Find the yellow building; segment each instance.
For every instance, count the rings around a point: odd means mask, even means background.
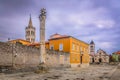
[[[55,34],[51,36],[49,40],[49,42],[46,47],[48,49],[57,50],[58,51],[69,52],[70,54],[70,62],[71,66],[74,66],[72,67],[77,66],[79,66],[77,65],[83,66],[79,64],[89,65],[89,60],[90,62],[89,58],[90,60],[89,55],[89,44],[86,43],[71,36],[56,34]]]

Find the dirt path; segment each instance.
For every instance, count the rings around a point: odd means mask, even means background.
[[[64,68],[60,69],[62,68],[56,69],[52,69],[47,73],[42,74],[38,74],[31,72],[18,73],[14,74],[16,73],[12,74],[2,74],[1,72],[0,76],[0,80],[82,80],[80,79],[89,80],[104,80],[105,75],[109,74],[111,71],[112,70],[116,67],[115,66],[105,65],[92,65],[86,68]],[[108,80],[110,79],[106,77],[106,80]]]
[[[111,76],[110,80],[120,80],[120,64],[119,64],[116,69]]]

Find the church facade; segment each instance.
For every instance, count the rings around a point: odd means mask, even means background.
[[[98,50],[97,51],[97,52],[94,57],[94,62],[99,63],[103,62],[104,63],[108,63],[109,61],[109,56],[104,50],[100,49]]]
[[[95,52],[95,43],[92,41],[91,41],[89,46],[90,48],[90,63],[108,63],[109,61],[109,56],[105,51],[101,49],[97,50],[97,52]]]

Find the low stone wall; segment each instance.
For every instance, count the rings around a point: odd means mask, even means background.
[[[4,43],[0,42],[0,67],[2,65],[7,66],[11,66],[12,64],[12,54],[9,53],[13,53],[13,50],[11,49],[13,49],[11,45],[9,44]]]
[[[32,47],[25,46],[21,44],[17,43],[18,44],[13,44],[0,42],[0,66],[11,66],[20,67],[24,67],[31,66],[29,67],[36,66],[39,64],[39,61],[40,57],[39,59],[40,54],[39,53],[39,49]]]
[[[19,43],[14,44],[8,43],[0,42],[0,66],[13,66],[17,68],[31,67],[38,66],[40,61],[40,53],[39,48],[33,47],[31,47],[25,46]],[[67,53],[55,51],[46,50],[46,64],[51,67],[56,67],[60,65],[69,65],[70,60],[69,57],[69,53]]]
[[[63,66],[64,65],[65,66],[70,65],[70,60],[69,53],[61,52],[49,50],[45,50],[47,51],[46,58],[46,62],[48,66],[56,67],[59,66]]]

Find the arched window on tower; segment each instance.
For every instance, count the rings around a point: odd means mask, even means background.
[[[31,35],[34,35],[34,31],[31,31]]]
[[[92,48],[93,48],[93,46],[89,46]]]
[[[27,35],[29,36],[30,35],[30,31],[27,31]]]

